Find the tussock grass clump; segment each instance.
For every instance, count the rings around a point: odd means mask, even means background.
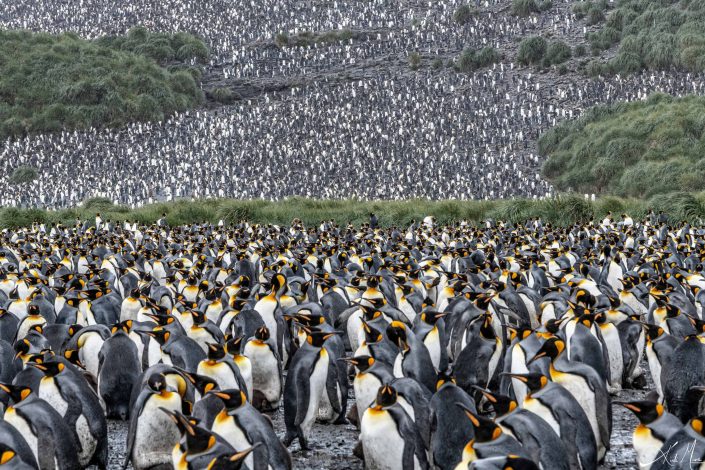
[[[72,33],[57,35],[24,31],[0,31],[0,139],[30,133],[40,133],[94,127],[119,126],[132,121],[162,120],[165,116],[191,108],[201,103],[203,97],[192,69],[183,69],[206,59],[208,51],[203,42],[188,34],[153,34],[142,28],[135,28],[123,37],[107,37],[94,41],[85,40]]]
[[[608,193],[626,197],[650,197],[675,191],[694,192],[700,191],[705,177],[705,117],[702,111],[705,106],[705,98],[693,96],[678,98],[655,93],[646,101],[594,107],[577,120],[564,123],[547,132],[539,139],[539,152],[549,157],[543,168],[543,173],[561,190],[573,190],[580,192]]]

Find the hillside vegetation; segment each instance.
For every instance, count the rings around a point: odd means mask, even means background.
[[[370,213],[375,213],[381,225],[405,227],[430,215],[435,216],[440,224],[456,223],[464,220],[476,224],[488,219],[510,222],[523,222],[538,217],[547,222],[563,226],[601,218],[611,211],[615,217],[624,212],[636,218],[645,217],[650,209],[665,211],[673,221],[690,220],[695,221],[705,217],[705,192],[699,193],[676,193],[655,196],[648,200],[603,197],[593,203],[576,194],[566,194],[545,200],[439,201],[420,200],[388,201],[319,200],[292,198],[277,202],[260,200],[186,200],[148,205],[134,210],[113,204],[109,200],[98,198],[88,200],[80,207],[59,211],[10,208],[0,209],[0,229],[29,226],[33,223],[61,223],[71,227],[77,219],[92,221],[98,212],[104,220],[119,221],[136,221],[147,224],[155,223],[165,212],[167,223],[171,225],[208,222],[215,223],[222,219],[225,223],[236,223],[243,220],[255,223],[287,225],[295,218],[299,218],[308,226],[314,226],[323,221],[333,219],[341,225],[349,223],[357,225],[368,222]]]
[[[675,191],[697,191],[702,189],[705,173],[705,98],[693,96],[677,98],[661,94],[655,94],[645,101],[594,107],[579,119],[561,124],[544,134],[539,141],[539,153],[549,157],[543,168],[543,173],[559,189],[612,194],[629,197],[645,197]]]
[[[202,41],[188,34],[152,34],[143,28],[134,28],[125,36],[104,38],[94,41],[87,41],[73,34],[54,35],[24,31],[0,31],[0,138],[35,133],[92,127],[117,126],[133,121],[161,120],[167,115],[193,107],[203,101],[202,93],[197,83],[200,79],[200,70],[190,65],[207,59],[208,51]]]
[[[616,56],[604,64],[595,61],[587,68],[590,74],[630,74],[643,69],[658,70],[682,69],[694,72],[705,71],[705,0],[619,0],[616,8],[604,15],[603,10],[607,9],[607,2],[580,2],[574,7],[574,11],[588,16],[589,23],[600,23],[606,17],[601,29],[586,36],[596,54],[618,44],[619,48]]]

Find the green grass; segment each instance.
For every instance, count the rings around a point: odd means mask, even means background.
[[[579,119],[561,124],[544,134],[539,141],[539,153],[549,157],[543,168],[544,175],[554,183],[559,190],[572,189],[579,192],[607,193],[625,197],[646,197],[678,191],[694,192],[702,190],[705,177],[705,97],[692,96],[677,98],[655,93],[644,102],[623,103],[592,108]]]
[[[594,51],[598,52],[619,44],[618,54],[606,63],[597,62],[587,69],[590,74],[630,74],[644,69],[655,70],[679,69],[694,72],[705,71],[705,3],[701,0],[620,0],[615,9],[607,13],[602,29],[593,33],[588,33],[587,37]],[[604,17],[602,12],[607,3],[580,2],[574,9],[587,16],[590,23],[601,23]]]
[[[142,28],[134,28],[126,36],[102,38],[94,41],[85,40],[72,33],[57,35],[24,31],[0,31],[0,138],[35,133],[92,127],[118,126],[135,121],[162,120],[165,116],[194,107],[202,102],[203,95],[197,83],[200,78],[200,70],[192,66],[207,58],[208,51],[203,42],[188,34],[153,34]]]
[[[369,212],[375,212],[382,226],[408,227],[412,220],[421,221],[425,216],[434,215],[441,224],[455,223],[464,220],[476,224],[489,218],[510,222],[523,222],[538,217],[547,222],[563,226],[601,218],[610,210],[614,214],[627,213],[636,218],[644,217],[650,209],[663,210],[675,220],[695,220],[705,217],[705,192],[699,193],[675,193],[667,195],[658,195],[647,201],[631,198],[606,197],[590,202],[575,194],[568,194],[545,200],[437,201],[422,200],[365,202],[348,200],[340,201],[293,198],[277,202],[258,200],[217,200],[179,201],[149,205],[135,210],[113,205],[110,201],[99,198],[89,200],[80,207],[59,211],[8,208],[0,210],[0,228],[26,227],[34,223],[60,223],[71,226],[77,218],[91,221],[99,211],[103,219],[122,222],[126,220],[152,225],[165,212],[167,222],[172,225],[207,222],[214,223],[222,219],[228,224],[244,220],[255,223],[287,225],[295,218],[299,218],[308,226],[317,226],[321,221],[333,219],[341,224],[351,223],[357,225],[369,221]]]

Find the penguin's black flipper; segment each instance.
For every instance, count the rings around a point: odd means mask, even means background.
[[[76,423],[78,419],[82,413],[82,408],[79,402],[74,399],[66,400],[68,402],[68,406],[66,412],[64,416],[64,420],[70,428],[74,436],[76,443],[76,448],[78,453],[82,452],[83,448],[76,428]]]

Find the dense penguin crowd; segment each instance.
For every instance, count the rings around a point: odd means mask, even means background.
[[[521,225],[495,223],[437,226],[431,216],[406,228],[341,227],[331,221],[309,229],[295,219],[289,227],[266,225],[115,226],[101,222],[73,226],[38,226],[2,232],[0,244],[0,467],[11,469],[76,469],[94,465],[106,469],[108,442],[106,419],[129,420],[125,464],[134,468],[217,469],[292,469],[289,447],[296,440],[303,451],[317,446],[311,431],[320,423],[354,423],[359,430],[358,455],[370,469],[596,469],[610,451],[613,404],[633,411],[640,421],[632,438],[639,468],[687,469],[705,457],[705,420],[700,406],[705,388],[705,274],[705,228],[684,223],[669,225],[664,218],[639,222],[625,217],[563,228],[533,220]],[[610,397],[624,388],[652,388],[645,400],[617,402]],[[275,429],[268,415],[283,406],[285,429]]]
[[[175,115],[160,123],[138,123],[114,130],[95,129],[5,140],[0,148],[0,205],[57,208],[76,206],[90,197],[102,196],[129,207],[181,198],[261,198],[278,200],[287,197],[382,199],[426,198],[437,199],[483,199],[517,197],[546,197],[555,191],[540,175],[542,160],[533,144],[540,133],[561,120],[575,118],[592,105],[643,99],[655,91],[678,95],[703,93],[703,76],[674,72],[590,79],[581,76],[538,73],[515,63],[514,51],[520,38],[545,32],[574,44],[583,40],[585,24],[571,12],[571,2],[555,1],[550,11],[523,19],[507,13],[510,1],[469,2],[478,10],[467,25],[457,25],[452,16],[461,2],[408,2],[344,0],[306,3],[271,1],[172,0],[168,2],[83,0],[78,2],[7,0],[0,11],[0,26],[51,32],[74,31],[87,38],[124,33],[135,24],[161,31],[188,31],[202,36],[212,50],[212,59],[205,69],[205,86],[258,87],[273,81],[283,90],[251,96],[234,104]],[[467,75],[447,67],[465,47],[476,49],[492,45],[504,55],[501,62]],[[273,41],[278,33],[326,32],[346,29],[354,35],[350,39],[302,46],[277,47]],[[8,178],[19,165],[36,168],[40,176],[31,184],[11,185]],[[419,72],[409,69],[408,55],[417,50],[427,62]],[[437,57],[440,69],[429,65]]]

